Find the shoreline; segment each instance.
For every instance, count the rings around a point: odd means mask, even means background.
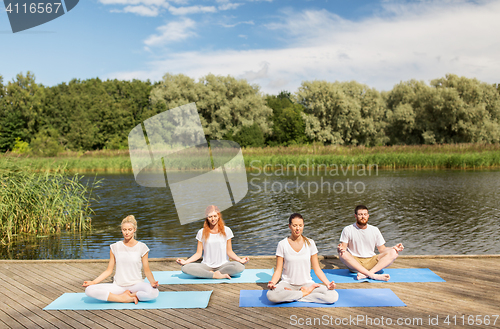
[[[467,171],[471,170],[500,169],[500,152],[493,152],[489,152],[461,154],[457,153],[421,154],[381,154],[370,156],[327,156],[323,155],[251,156],[245,157],[245,167],[247,172],[263,171],[267,172],[277,170],[287,171],[302,168],[303,170],[317,168],[323,170],[367,170],[371,168],[378,170],[397,170],[401,169],[422,170],[440,170],[447,169]],[[52,171],[96,173],[100,172],[121,173],[133,173],[130,157],[76,158],[50,158],[8,157],[2,156],[0,160],[0,168],[12,165],[24,168],[30,167],[33,172]],[[187,169],[178,167],[165,169],[169,171],[202,171],[203,169],[191,168]],[[148,172],[158,172],[152,170]]]
[[[328,170],[355,166],[355,170],[371,166],[381,170],[411,169],[415,170],[438,169],[479,170],[500,168],[500,144],[493,144],[468,143],[464,144],[404,145],[366,147],[360,146],[323,145],[317,144],[252,148],[243,148],[242,152],[245,165],[247,171],[262,170],[269,171],[291,167],[309,168],[320,167]],[[0,168],[15,166],[25,168],[29,167],[31,171],[46,171],[85,172],[95,173],[99,172],[122,173],[132,172],[132,165],[128,150],[98,150],[94,151],[65,151],[54,157],[35,157],[25,154],[8,153],[0,154]],[[188,157],[173,159],[170,165],[169,171],[191,171],[200,168],[199,161],[204,159],[205,154],[194,151]]]

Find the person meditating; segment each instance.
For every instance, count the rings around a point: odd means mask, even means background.
[[[314,241],[303,236],[304,222],[302,215],[298,213],[294,213],[289,218],[289,227],[291,231],[291,235],[278,243],[276,254],[276,269],[271,280],[268,284],[269,291],[267,293],[268,300],[275,303],[299,301],[304,302],[310,302],[330,304],[338,301],[338,293],[334,290],[336,286],[334,282],[330,282],[326,277],[319,265],[317,254],[318,252]],[[327,286],[325,286],[314,283],[310,274],[311,270],[311,265],[317,277]],[[281,282],[277,283],[281,275]]]
[[[404,246],[400,243],[390,248],[385,246],[385,241],[377,227],[368,224],[369,215],[367,207],[363,205],[358,205],[355,209],[355,214],[356,222],[344,228],[341,234],[340,243],[337,248],[340,260],[348,267],[351,272],[357,272],[357,280],[368,278],[383,281],[388,281],[391,277],[387,274],[375,274],[379,271],[391,265],[398,256],[400,251],[403,251]],[[376,255],[374,251],[375,246],[378,250],[380,255]]]
[[[198,241],[196,253],[187,260],[177,259],[178,264],[183,265],[181,269],[183,273],[200,278],[229,279],[233,276],[242,272],[245,268],[244,264],[249,261],[249,257],[240,258],[232,251],[231,239],[234,235],[230,228],[225,226],[218,206],[211,205],[205,211],[206,217],[203,228],[198,231],[196,238]],[[199,259],[203,255],[203,259],[201,263],[192,263]],[[236,260],[230,263],[229,258]]]
[[[155,281],[148,262],[148,253],[150,249],[143,243],[135,240],[135,234],[137,230],[137,223],[134,216],[130,215],[123,219],[121,224],[121,228],[124,240],[110,245],[110,257],[107,269],[95,279],[91,281],[84,281],[83,285],[86,295],[103,301],[120,302],[126,303],[133,302],[136,304],[140,301],[148,301],[156,299],[159,294],[157,281]],[[116,270],[113,283],[99,283],[112,274],[116,262]],[[150,283],[144,282],[141,272],[141,266],[144,270],[144,272]]]

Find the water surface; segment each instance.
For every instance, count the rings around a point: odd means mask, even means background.
[[[249,193],[239,204],[223,212],[223,218],[235,235],[232,241],[235,252],[240,255],[273,255],[278,242],[289,234],[287,219],[292,212],[301,212],[305,219],[305,235],[315,240],[320,254],[327,255],[335,254],[342,228],[354,222],[353,209],[358,204],[365,204],[370,210],[370,224],[378,226],[389,246],[402,242],[405,246],[404,254],[415,255],[450,254],[500,254],[499,222],[500,218],[500,171],[438,171],[422,170],[380,171],[339,173],[325,172],[303,175],[299,173],[248,173]],[[196,251],[196,233],[203,225],[202,221],[180,226],[170,192],[166,189],[142,187],[136,184],[132,174],[107,174],[97,176],[103,179],[102,187],[98,190],[99,202],[94,204],[93,228],[91,232],[76,235],[62,234],[16,243],[8,247],[0,247],[0,256],[4,259],[72,259],[109,258],[109,244],[121,240],[120,221],[127,215],[132,214],[136,216],[139,225],[138,238],[150,247],[150,257],[187,257]]]

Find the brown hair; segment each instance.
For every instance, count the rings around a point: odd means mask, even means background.
[[[291,225],[293,219],[298,218],[302,219],[303,222],[304,220],[301,214],[299,213],[294,213],[290,215],[289,220],[289,225]],[[303,234],[301,235],[304,240],[308,246],[310,246],[310,242]]]
[[[362,205],[358,205],[358,207],[357,205],[354,212],[357,216],[358,212],[358,210],[367,210],[368,212],[368,208],[366,206]]]
[[[218,207],[214,205],[211,205],[206,208],[205,212],[206,218],[204,224],[202,238],[206,242],[210,236],[210,226],[209,222],[208,217],[209,214],[215,211],[218,215],[219,219],[217,224],[219,233],[223,235],[225,237],[226,235],[224,222],[222,218],[222,215]]]

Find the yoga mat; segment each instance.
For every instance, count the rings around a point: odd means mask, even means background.
[[[315,307],[313,308],[322,307],[401,307],[406,306],[390,289],[386,288],[387,289],[340,289],[336,290],[339,295],[338,301],[332,304],[326,304],[303,302],[280,303],[276,304],[269,301],[266,296],[268,290],[240,290],[240,307]]]
[[[65,293],[54,301],[44,308],[44,310],[96,310],[119,309],[159,309],[182,308],[206,308],[208,304],[212,291],[184,291],[180,292],[160,292],[158,298],[153,301],[144,301],[137,304],[131,303],[123,303],[102,301],[86,296],[85,293]]]
[[[185,274],[180,271],[154,271],[152,272],[155,279],[161,284],[202,284],[225,283],[266,283],[270,281],[274,272],[273,269],[245,269],[240,275],[232,277],[231,279],[212,279],[198,278]],[[147,277],[144,281],[148,282]]]
[[[427,268],[390,268],[377,272],[384,274],[390,274],[390,279],[388,282],[430,282],[446,282],[442,278]],[[387,282],[385,281],[380,281],[369,279],[356,280],[357,273],[353,273],[346,269],[329,269],[323,271],[328,279],[337,283],[371,282]],[[312,270],[311,275],[315,283],[321,283],[321,282]]]

